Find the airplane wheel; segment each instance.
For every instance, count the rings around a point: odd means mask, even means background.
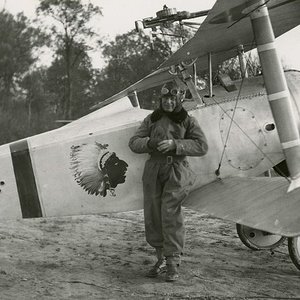
[[[288,248],[289,254],[291,258],[292,261],[296,267],[300,270],[300,236],[296,236],[298,237],[294,237],[288,238]]]
[[[236,224],[237,233],[240,239],[244,245],[253,250],[262,250],[273,249],[277,247],[282,244],[285,240],[286,238],[282,236],[273,234],[263,231],[255,229],[252,228],[244,225],[238,224]],[[299,244],[299,251],[300,249],[300,242]]]

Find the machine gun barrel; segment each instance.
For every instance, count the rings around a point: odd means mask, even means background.
[[[169,22],[174,22],[179,21],[179,22],[183,20],[201,17],[206,16],[209,12],[211,10],[205,10],[191,13],[187,11],[183,11],[177,12],[176,9],[165,9],[158,12],[157,13],[157,17],[155,18],[149,17],[151,18],[146,18],[142,20],[143,26],[145,28],[151,28],[157,26],[159,26],[164,23]]]

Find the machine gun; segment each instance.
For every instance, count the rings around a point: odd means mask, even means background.
[[[151,17],[146,18],[139,20],[135,22],[136,32],[143,32],[143,30],[147,28],[151,28],[155,33],[156,27],[160,27],[169,28],[172,23],[177,22],[182,26],[184,25],[193,27],[194,26],[198,26],[202,24],[195,22],[185,22],[184,20],[201,17],[206,16],[210,10],[205,10],[191,13],[187,11],[179,11],[177,12],[176,8],[168,8],[165,4],[162,10],[158,11],[155,18]]]

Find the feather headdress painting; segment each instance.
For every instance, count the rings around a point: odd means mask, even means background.
[[[76,146],[72,145],[70,154],[71,160],[71,167],[76,181],[84,190],[93,195],[100,195],[104,197],[107,195],[107,189],[115,197],[115,189],[117,185],[125,182],[125,175],[128,165],[125,161],[118,158],[115,152],[108,151],[108,145],[96,142],[91,144],[83,144]]]

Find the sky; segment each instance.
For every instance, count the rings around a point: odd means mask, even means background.
[[[148,17],[155,17],[157,11],[162,10],[164,4],[171,8],[175,8],[179,11],[186,10],[192,12],[208,9],[212,7],[215,2],[214,0],[189,0],[185,1],[181,0],[99,0],[84,0],[81,2],[90,2],[102,8],[103,16],[98,19],[95,27],[99,35],[107,41],[113,40],[116,35],[125,33],[135,28],[135,21]],[[300,25],[298,27],[276,39],[278,53],[282,60],[284,65],[288,67],[300,70]],[[35,10],[39,2],[38,0],[0,0],[0,9],[4,8],[14,14],[22,11],[28,18],[34,18],[35,14]],[[96,66],[101,66],[100,55],[95,55],[94,60]]]

